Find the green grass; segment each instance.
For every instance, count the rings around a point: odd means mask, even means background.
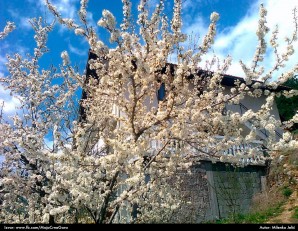
[[[223,224],[232,224],[230,223],[242,224],[249,223],[254,224],[263,223],[267,221],[272,217],[274,217],[278,215],[283,211],[282,207],[283,203],[279,203],[278,205],[271,207],[263,211],[259,212],[251,213],[243,215],[244,214],[239,214],[229,218],[217,220],[210,223]],[[297,212],[298,214],[298,209]]]
[[[298,219],[298,207],[296,207],[294,211],[294,213],[292,217],[292,218],[297,219]]]

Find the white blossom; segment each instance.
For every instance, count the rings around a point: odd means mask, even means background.
[[[219,14],[216,12],[212,12],[210,16],[210,21],[214,23],[215,22],[219,20]]]
[[[1,169],[1,206],[0,215],[4,223],[48,223],[53,220],[57,223],[99,223],[120,222],[148,223],[198,221],[191,213],[192,203],[181,194],[183,181],[180,173],[186,173],[202,159],[215,163],[220,161],[240,166],[251,164],[264,164],[267,159],[259,149],[249,146],[262,137],[268,151],[298,149],[298,142],[293,140],[289,133],[284,133],[282,139],[276,140],[277,129],[291,126],[298,121],[298,113],[286,123],[282,123],[271,114],[275,97],[282,95],[289,97],[297,96],[297,91],[280,90],[280,85],[297,73],[298,65],[279,76],[275,74],[294,52],[295,32],[287,41],[287,47],[283,53],[278,53],[278,29],[274,30],[270,42],[277,58],[271,70],[265,71],[262,63],[266,57],[267,21],[265,8],[261,6],[257,37],[258,43],[251,65],[240,62],[245,74],[245,79],[236,81],[232,87],[224,87],[221,83],[231,63],[231,57],[227,57],[223,63],[218,64],[214,73],[203,74],[206,66],[203,61],[215,40],[216,26],[219,15],[215,12],[211,14],[209,28],[201,43],[192,49],[185,49],[186,35],[182,33],[182,0],[175,0],[171,21],[167,18],[163,0],[152,12],[149,0],[141,0],[138,6],[137,25],[134,25],[130,0],[123,0],[123,20],[119,27],[112,12],[103,9],[102,17],[98,22],[109,34],[113,48],[100,39],[96,29],[88,24],[87,0],[80,0],[79,20],[63,18],[55,6],[46,0],[46,5],[59,23],[87,39],[93,59],[88,60],[87,65],[98,78],[79,74],[71,64],[66,50],[61,53],[62,65],[52,69],[44,69],[37,65],[40,59],[48,50],[46,43],[48,33],[53,29],[53,25],[47,25],[42,18],[32,20],[36,44],[33,57],[17,54],[8,57],[7,76],[0,78],[1,84],[10,90],[12,95],[20,100],[21,113],[12,117],[11,123],[3,120],[0,107],[0,153],[5,156]],[[246,98],[262,102],[257,109],[246,109],[241,105]],[[132,213],[137,204],[138,212],[134,220],[124,219],[120,212]],[[164,85],[166,94],[163,99],[157,99],[156,93]],[[177,53],[177,65],[168,63],[168,57]],[[75,96],[82,89],[87,97],[79,100]],[[215,57],[208,65],[216,65]],[[12,31],[12,24],[4,33]],[[277,80],[272,80],[272,76],[278,76]],[[186,210],[178,211],[186,205]],[[233,149],[234,155],[227,151]],[[243,146],[251,148],[241,150]],[[80,106],[81,114],[77,114]]]
[[[51,209],[50,211],[50,215],[54,215],[67,212],[69,210],[69,206],[62,206],[60,207]]]
[[[61,54],[61,58],[63,59],[63,65],[66,66],[70,64],[68,52],[67,51],[63,51]]]
[[[4,29],[2,33],[0,30],[0,39],[4,39],[6,36],[16,28],[15,24],[13,22],[9,22],[9,20],[6,24],[5,28]]]
[[[75,28],[75,34],[78,35],[84,35],[85,31],[81,28],[77,28],[76,30]]]

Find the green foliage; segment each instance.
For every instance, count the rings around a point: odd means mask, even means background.
[[[287,197],[290,197],[293,192],[294,191],[290,188],[286,186],[282,189],[282,193],[285,197],[289,198]]]
[[[298,207],[296,207],[294,211],[294,213],[292,217],[292,218],[297,219],[298,219]]]
[[[274,206],[270,207],[263,211],[253,213],[245,214],[246,215],[240,214],[236,214],[238,215],[229,218],[217,220],[214,222],[211,223],[222,224],[229,224],[233,223],[238,224],[243,224],[247,223],[254,224],[263,223],[269,220],[269,218],[274,217],[280,214],[283,210],[282,208],[283,202],[281,202]]]
[[[298,109],[298,96],[296,96],[289,98],[284,97],[286,96],[282,96],[280,97],[276,97],[276,101],[280,116],[282,121],[286,121],[290,119],[294,116]],[[297,74],[295,77],[291,79],[284,83],[284,86],[286,86],[292,89],[294,89],[298,90],[298,79]],[[295,124],[293,130],[297,130],[298,128],[298,124]]]

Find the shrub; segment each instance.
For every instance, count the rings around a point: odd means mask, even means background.
[[[290,197],[293,192],[294,191],[290,188],[286,186],[282,189],[282,193],[285,197],[289,198],[287,197]]]

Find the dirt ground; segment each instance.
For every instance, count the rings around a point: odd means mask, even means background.
[[[274,223],[291,224],[298,224],[298,219],[296,219],[292,218],[295,208],[298,208],[298,195],[297,188],[292,194],[289,199],[285,205],[283,205],[283,212],[279,215],[270,219],[267,223]]]

